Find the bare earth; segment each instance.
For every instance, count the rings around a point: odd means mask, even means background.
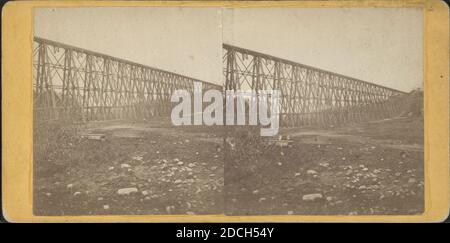
[[[82,133],[106,134],[105,141],[84,139],[66,145],[47,158],[53,162],[51,167],[43,166],[49,161],[34,161],[37,168],[35,174],[35,214],[42,215],[140,214],[217,214],[223,212],[223,161],[218,144],[221,140],[211,127],[203,128],[180,129],[148,124],[115,124],[102,123],[81,130]],[[119,194],[119,189],[136,188],[135,192],[123,195]]]
[[[235,215],[245,215],[268,214],[276,215],[297,214],[329,214],[342,215],[373,214],[419,214],[423,212],[424,203],[423,188],[423,122],[417,118],[400,118],[331,129],[290,129],[281,133],[291,134],[292,147],[270,147],[262,149],[249,145],[246,151],[260,149],[254,155],[253,161],[258,161],[257,165],[244,172],[238,164],[241,156],[232,157],[225,170],[225,198],[226,214]],[[239,149],[235,149],[234,153],[239,154]]]
[[[244,140],[241,145],[233,148],[223,147],[223,127],[172,127],[165,122],[129,123],[120,122],[96,123],[78,129],[76,138],[66,139],[42,152],[40,147],[35,147],[34,213],[38,215],[146,214],[217,214],[242,215],[275,214],[279,215],[294,214],[421,214],[424,205],[423,186],[423,121],[417,118],[400,118],[395,119],[327,129],[307,128],[283,129],[281,134],[290,134],[292,144],[288,147],[266,146],[262,144],[253,144]],[[84,138],[82,134],[104,134],[104,140]]]

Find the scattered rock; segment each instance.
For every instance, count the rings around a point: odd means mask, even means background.
[[[103,205],[103,209],[107,210],[111,207],[109,205]]]
[[[177,163],[177,165],[181,165],[185,164],[181,161]]]
[[[323,198],[322,194],[318,193],[313,193],[315,194],[308,194],[303,196],[302,199],[305,201],[312,201]]]
[[[133,187],[134,188],[125,188],[119,189],[117,193],[120,195],[129,195],[129,194],[138,192],[138,189]]]
[[[407,155],[406,152],[402,151],[401,154],[402,158],[406,158]]]
[[[287,214],[289,215],[291,215],[295,212],[291,211],[288,211]]]
[[[123,168],[128,168],[132,167],[128,164],[125,163],[120,165],[122,169]]]
[[[307,174],[309,175],[313,175],[318,173],[314,170],[307,170]]]
[[[329,163],[319,163],[320,166],[328,168],[326,167],[329,167]]]
[[[415,183],[416,181],[416,179],[414,178],[410,178],[408,181],[408,183]]]
[[[73,186],[73,184],[68,184],[67,187],[69,189],[71,189]]]
[[[167,206],[166,208],[166,212],[169,214],[171,214],[175,208],[174,206]]]
[[[260,203],[266,200],[266,199],[267,198],[263,197],[258,200],[259,202]]]
[[[81,194],[82,193],[78,191],[76,192],[72,195],[77,196]]]
[[[259,192],[259,190],[255,190],[251,193],[256,194],[260,193]]]

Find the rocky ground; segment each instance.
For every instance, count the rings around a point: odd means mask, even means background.
[[[419,214],[423,212],[424,205],[423,174],[423,122],[416,118],[400,118],[337,128],[321,129],[289,129],[282,132],[291,136],[292,143],[288,146],[278,146],[262,147],[247,141],[248,147],[237,146],[230,150],[232,155],[225,163],[225,214],[237,215],[275,214],[279,215],[302,214],[336,214],[340,215],[375,214]],[[252,153],[253,161],[258,161],[249,167],[242,159],[242,153]]]
[[[38,215],[80,215],[103,214],[218,214],[223,212],[223,164],[219,145],[222,141],[216,129],[208,128],[197,128],[181,129],[151,124],[98,124],[93,127],[81,129],[80,134],[106,134],[103,139],[81,137],[69,143],[64,139],[58,149],[45,156],[39,156],[40,160],[35,161],[34,213]]]
[[[234,133],[219,127],[172,127],[163,122],[129,123],[96,123],[49,138],[47,133],[35,133],[35,143],[34,166],[34,213],[38,215],[144,214],[212,214],[247,215],[270,214],[282,215],[299,214],[336,214],[340,215],[373,214],[421,214],[424,208],[423,121],[417,118],[399,118],[341,127],[320,128],[282,129],[280,134],[289,134],[289,145],[278,146],[260,138],[248,136],[253,132],[237,129]],[[224,134],[235,139],[223,144]]]

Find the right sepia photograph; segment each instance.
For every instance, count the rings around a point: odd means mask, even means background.
[[[270,137],[260,136],[260,130],[242,126],[225,126],[227,130],[224,147],[224,182],[225,214],[230,215],[407,215],[424,213],[424,188],[423,59],[422,10],[413,8],[384,8],[286,9],[266,8],[258,9],[223,9],[223,82],[226,90],[279,90],[278,134]]]

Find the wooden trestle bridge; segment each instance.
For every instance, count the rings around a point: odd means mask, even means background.
[[[224,84],[220,85],[196,79],[103,54],[41,38],[35,37],[34,42],[33,68],[34,120],[43,122],[55,120],[84,121],[95,121],[125,119],[136,120],[150,119],[154,117],[170,116],[172,105],[170,99],[173,92],[178,89],[184,89],[193,92],[195,82],[202,82],[203,90],[216,89],[222,91],[226,90],[249,89],[255,90],[274,89],[281,90],[281,99],[280,124],[285,127],[337,124],[381,119],[398,116],[405,107],[407,96],[404,92],[280,58],[223,43],[223,66]]]

